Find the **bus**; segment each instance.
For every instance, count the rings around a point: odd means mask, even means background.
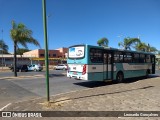
[[[150,74],[155,74],[155,56],[153,53],[125,50],[108,47],[97,46],[89,45],[73,45],[75,46],[70,46],[68,50],[68,57],[67,62],[68,66],[67,77],[83,80],[100,81],[108,81],[110,80],[118,82],[122,82],[124,79],[129,78],[144,76],[146,76],[146,77]]]

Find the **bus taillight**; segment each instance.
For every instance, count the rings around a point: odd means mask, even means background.
[[[85,75],[86,73],[86,63],[83,67],[82,75]]]

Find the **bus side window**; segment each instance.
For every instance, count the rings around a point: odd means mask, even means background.
[[[146,62],[145,61],[145,55],[144,54],[140,54],[140,58],[139,62],[142,63]]]
[[[116,52],[114,54],[114,62],[117,63],[119,62],[119,54],[120,53]]]
[[[124,56],[124,62],[127,63],[131,63],[132,61],[132,57],[131,53],[126,53]]]
[[[146,55],[146,62],[148,63],[152,62],[151,61],[150,55]]]
[[[123,56],[122,52],[115,52],[114,55],[114,62],[117,63],[123,62]]]
[[[107,62],[107,54],[105,52],[104,57],[104,61],[103,59],[105,65]]]
[[[111,64],[111,54],[108,54],[108,64]]]
[[[154,56],[151,56],[151,62],[154,63],[155,61],[155,60]]]
[[[139,54],[135,53],[133,55],[133,62],[135,63],[139,63]]]
[[[120,57],[119,62],[121,62],[122,64],[123,60],[123,54],[120,54]]]
[[[91,48],[90,51],[90,58],[91,62],[96,63],[102,63],[103,61],[103,51],[100,49]]]

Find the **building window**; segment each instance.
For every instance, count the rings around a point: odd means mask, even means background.
[[[40,57],[44,57],[44,54],[40,54]]]
[[[53,57],[56,57],[56,54],[53,54]]]

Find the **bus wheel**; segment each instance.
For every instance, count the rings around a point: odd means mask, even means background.
[[[124,76],[122,72],[118,72],[118,73],[116,77],[116,81],[119,83],[123,82],[124,78]]]

